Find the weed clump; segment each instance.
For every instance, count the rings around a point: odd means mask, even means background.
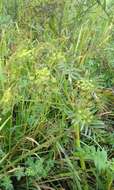
[[[16,190],[21,189],[26,190],[31,189],[46,190],[91,190],[95,189],[104,190],[112,190],[114,187],[114,161],[113,157],[114,147],[114,136],[113,132],[114,116],[114,92],[113,87],[114,81],[113,40],[114,15],[113,11],[114,5],[113,1],[109,0],[100,1],[94,0],[83,1],[77,0],[62,1],[58,0],[33,0],[29,1],[15,0],[1,0],[0,3],[0,106],[0,188],[3,190]]]

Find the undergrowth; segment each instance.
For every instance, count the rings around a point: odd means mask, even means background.
[[[1,0],[0,3],[0,186],[1,190],[96,190],[114,190],[114,134],[113,130],[114,124],[114,31],[114,2],[110,0],[13,0]]]

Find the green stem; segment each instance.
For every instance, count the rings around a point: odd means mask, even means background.
[[[84,161],[83,157],[80,157],[80,163],[82,171],[85,173],[83,180],[84,182],[84,190],[88,190],[89,188],[88,189],[87,177],[85,161]],[[77,148],[80,148],[80,126],[78,125],[76,126],[75,127],[75,139],[76,137],[75,142]]]
[[[80,129],[78,125],[76,127],[75,133],[76,143],[76,147],[79,148],[80,146]]]
[[[81,168],[84,174],[83,180],[84,184],[84,190],[88,190],[89,188],[88,187],[87,178],[86,167],[84,159],[81,157],[80,158],[80,162]]]
[[[112,184],[112,177],[108,183],[108,187],[107,190],[111,190]]]

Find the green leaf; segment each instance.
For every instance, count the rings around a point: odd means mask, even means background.
[[[94,156],[94,161],[96,168],[99,172],[105,171],[107,169],[108,163],[107,157],[107,153],[104,149],[100,150],[98,148]]]
[[[20,179],[24,176],[25,176],[24,172],[24,168],[18,167],[15,173],[15,175],[18,181],[20,181]]]
[[[7,190],[13,190],[14,189],[13,186],[12,182],[9,176],[5,176],[2,180],[1,184],[4,189]]]

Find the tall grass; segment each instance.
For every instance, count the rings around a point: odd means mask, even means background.
[[[0,188],[3,190],[21,189],[26,190],[61,190],[65,189],[74,190],[113,190],[114,186],[114,161],[113,157],[114,147],[114,136],[113,132],[114,118],[114,93],[113,89],[114,81],[114,67],[113,56],[114,52],[113,41],[114,14],[113,11],[114,5],[113,1],[83,0],[61,0],[32,0],[28,1],[18,0],[1,0],[0,3]]]

